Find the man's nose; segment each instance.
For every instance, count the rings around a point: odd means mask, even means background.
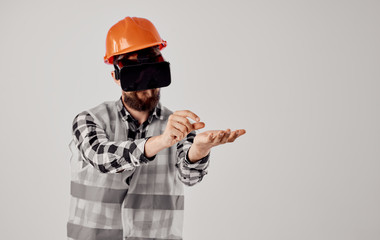
[[[153,94],[153,89],[149,89],[141,91],[141,94],[146,96],[151,97]]]

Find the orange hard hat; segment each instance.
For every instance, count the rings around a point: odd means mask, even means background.
[[[113,60],[114,56],[131,52],[154,46],[159,46],[160,50],[166,47],[167,43],[160,36],[156,28],[148,19],[136,17],[126,17],[111,27],[108,32],[106,40],[106,53],[104,57],[104,62],[109,64],[113,64]]]

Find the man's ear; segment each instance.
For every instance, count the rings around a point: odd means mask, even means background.
[[[120,80],[117,80],[115,77],[115,71],[111,71],[111,74],[113,78],[115,83],[120,86]]]

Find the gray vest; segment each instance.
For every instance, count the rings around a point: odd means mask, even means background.
[[[134,171],[125,171],[121,173],[102,173],[83,160],[74,140],[69,144],[72,152],[71,163],[71,198],[69,218],[67,229],[68,239],[182,239],[184,199],[183,192],[183,184],[178,177],[176,150],[176,145],[163,150],[157,154],[155,159],[147,164],[142,164],[136,167]],[[115,102],[105,102],[87,111],[95,118],[95,123],[104,129],[110,141],[127,141],[128,124],[120,116]],[[152,122],[147,128],[147,137],[163,134],[169,115],[173,112],[162,106],[162,115],[164,120],[154,118]],[[133,174],[129,186],[127,179]]]

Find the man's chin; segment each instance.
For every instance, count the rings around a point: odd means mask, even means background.
[[[132,98],[128,96],[125,96],[124,101],[125,104],[129,107],[137,111],[143,112],[144,111],[151,111],[156,107],[158,103],[160,98],[159,93],[158,96],[149,97],[145,97],[141,98],[136,95]]]

